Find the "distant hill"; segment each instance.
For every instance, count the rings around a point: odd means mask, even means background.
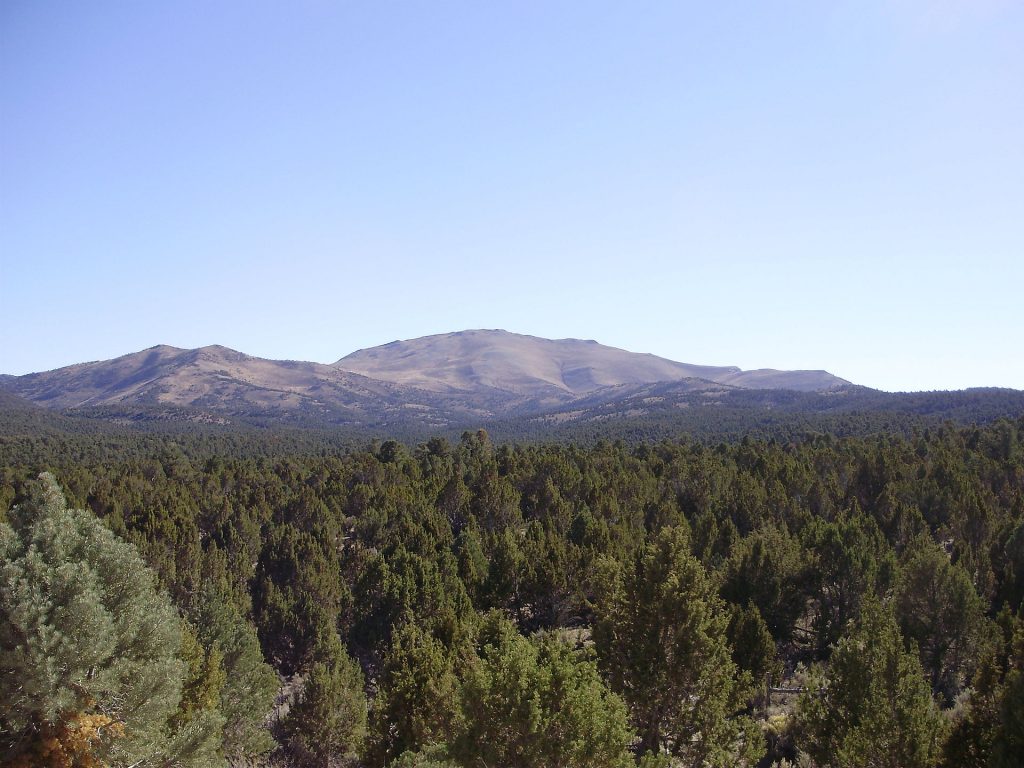
[[[378,379],[434,391],[473,393],[483,388],[502,390],[518,396],[563,399],[565,394],[585,395],[607,387],[698,379],[745,388],[821,391],[850,384],[824,371],[743,371],[737,367],[720,367],[680,363],[650,354],[640,354],[600,344],[592,340],[566,339],[552,340],[498,330],[470,330],[391,343],[353,353],[334,363],[335,367]]]
[[[121,428],[193,429],[202,426],[346,430],[352,434],[415,437],[484,426],[511,439],[572,438],[577,435],[659,437],[681,434],[736,437],[749,432],[786,435],[798,430],[854,432],[938,423],[947,418],[967,423],[1024,415],[1024,393],[1011,390],[973,390],[961,393],[890,394],[856,386],[824,371],[743,371],[738,368],[686,364],[577,339],[551,340],[494,330],[475,330],[402,341],[352,353],[330,365],[309,362],[265,360],[216,345],[191,350],[162,345],[116,358],[20,376],[0,376],[0,435],[37,431],[89,431],[89,424],[111,424]]]
[[[28,400],[8,391],[2,389],[3,383],[0,381],[0,410],[5,411],[11,411],[30,412],[39,411],[40,407]]]
[[[790,390],[746,389],[722,386],[694,390],[686,382],[649,384],[622,392],[620,397],[608,397],[605,393],[579,400],[568,406],[525,417],[495,421],[487,429],[498,440],[559,440],[590,442],[597,439],[622,440],[633,442],[690,437],[707,442],[730,441],[747,437],[788,440],[812,434],[847,436],[887,433],[909,434],[914,430],[940,426],[949,421],[959,424],[985,424],[1004,418],[1024,417],[1024,391],[994,388],[908,393],[890,393],[854,386],[822,392],[801,392]]]
[[[97,409],[111,417],[121,414],[137,417],[142,408],[154,413],[178,413],[186,409],[231,419],[244,419],[363,424],[387,421],[393,412],[412,407],[428,423],[434,407],[411,390],[321,364],[306,362],[265,360],[216,345],[190,350],[161,345],[111,360],[78,364],[51,371],[5,378],[0,386],[23,398],[51,409],[80,412]],[[447,423],[447,411],[441,421]]]

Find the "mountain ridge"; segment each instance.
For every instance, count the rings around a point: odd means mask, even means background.
[[[333,366],[375,378],[437,391],[469,391],[480,385],[490,386],[520,394],[530,391],[538,393],[544,384],[578,396],[609,386],[674,381],[695,378],[747,388],[782,388],[813,391],[845,386],[851,383],[824,371],[780,371],[772,369],[744,371],[735,366],[711,366],[677,362],[648,353],[636,353],[581,338],[549,339],[495,329],[475,329],[394,342],[354,352],[335,362]]]
[[[574,428],[604,430],[603,423],[637,421],[648,435],[695,428],[713,435],[719,423],[734,433],[766,423],[805,423],[808,413],[843,421],[842,414],[893,413],[909,418],[977,415],[986,419],[1024,413],[1024,392],[988,391],[947,396],[942,394],[896,395],[854,385],[825,371],[742,370],[734,366],[699,366],[623,350],[582,339],[546,339],[503,331],[480,329],[399,341],[351,353],[330,364],[293,360],[266,360],[217,344],[191,349],[160,344],[110,360],[86,362],[22,376],[0,375],[0,415],[9,414],[6,424],[39,422],[45,412],[118,424],[169,423],[308,428],[348,428],[380,434],[426,434],[491,424],[510,434],[569,434]]]

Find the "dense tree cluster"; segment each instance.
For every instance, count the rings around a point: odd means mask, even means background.
[[[0,466],[0,530],[0,765],[69,765],[558,766],[711,766],[798,763],[821,766],[1010,766],[1024,750],[1024,419],[978,428],[943,427],[910,435],[706,445],[700,443],[493,445],[485,432],[466,433],[455,445],[440,437],[409,447],[391,440],[360,450],[206,451],[180,439],[118,458],[68,451],[59,439],[30,441],[23,458]]]

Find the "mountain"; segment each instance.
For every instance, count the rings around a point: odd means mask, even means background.
[[[321,428],[412,439],[439,432],[451,434],[482,426],[513,439],[589,436],[661,437],[684,434],[734,437],[751,432],[785,435],[809,431],[851,432],[860,429],[903,429],[948,418],[967,423],[1024,414],[1024,391],[978,390],[959,393],[890,394],[855,386],[824,371],[743,371],[735,367],[692,365],[576,339],[551,340],[494,330],[473,330],[397,342],[353,353],[332,364],[259,359],[218,345],[189,350],[163,345],[115,358],[20,376],[0,376],[0,435],[91,430],[90,424],[185,429],[194,424],[212,426]]]
[[[30,413],[39,411],[40,407],[30,401],[4,389],[0,388],[0,411],[9,412],[23,412]],[[0,387],[2,387],[2,382],[0,382]]]
[[[377,379],[433,391],[470,393],[486,389],[500,390],[513,395],[556,400],[592,393],[603,388],[695,379],[744,388],[822,391],[850,384],[824,371],[785,371],[767,370],[743,371],[738,368],[686,364],[647,354],[640,354],[600,344],[592,340],[566,339],[552,340],[498,330],[471,330],[391,343],[353,353],[334,363],[334,367]]]
[[[749,380],[760,387],[831,388],[847,383],[824,372],[744,372],[737,368],[690,365],[574,339],[550,340],[498,331],[468,331],[393,343],[349,355],[330,366],[311,362],[266,360],[216,345],[191,350],[161,345],[110,360],[77,364],[47,372],[2,377],[0,387],[21,398],[50,409],[115,417],[209,420],[232,419],[269,423],[384,425],[402,423],[436,426],[536,413],[568,405],[580,397],[601,401],[628,396],[633,388],[660,382],[675,382],[689,391],[725,385],[736,387]]]
[[[419,420],[430,424],[436,398],[429,394],[424,400],[414,389],[368,378],[327,365],[308,362],[264,360],[217,345],[190,350],[161,345],[111,360],[78,364],[56,370],[17,377],[5,377],[3,387],[22,398],[53,409],[81,411],[93,408],[110,415],[137,415],[142,408],[152,415],[182,413],[182,409],[233,418],[357,424],[374,424],[388,421],[409,408],[415,409]],[[446,424],[452,415],[445,411],[439,423]]]

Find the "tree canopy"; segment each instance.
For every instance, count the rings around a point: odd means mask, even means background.
[[[823,434],[718,445],[680,439],[655,443],[499,444],[481,431],[407,446],[393,440],[357,447],[276,433],[177,434],[173,441],[95,435],[0,435],[0,674],[0,760],[15,765],[127,766],[129,760],[217,766],[459,766],[487,764],[637,764],[660,768],[802,761],[807,766],[872,760],[975,768],[1012,765],[1021,744],[1021,575],[1024,571],[1024,419],[978,428],[949,427],[857,438]]]
[[[173,720],[181,704],[186,669],[181,657],[181,623],[168,597],[158,591],[155,578],[131,545],[119,540],[89,512],[69,509],[53,476],[44,474],[26,502],[12,509],[0,532],[0,722],[5,758],[13,764],[62,765],[64,760],[119,766],[173,762],[183,765],[211,766],[223,761],[217,756],[219,719],[200,706],[190,717]]]

